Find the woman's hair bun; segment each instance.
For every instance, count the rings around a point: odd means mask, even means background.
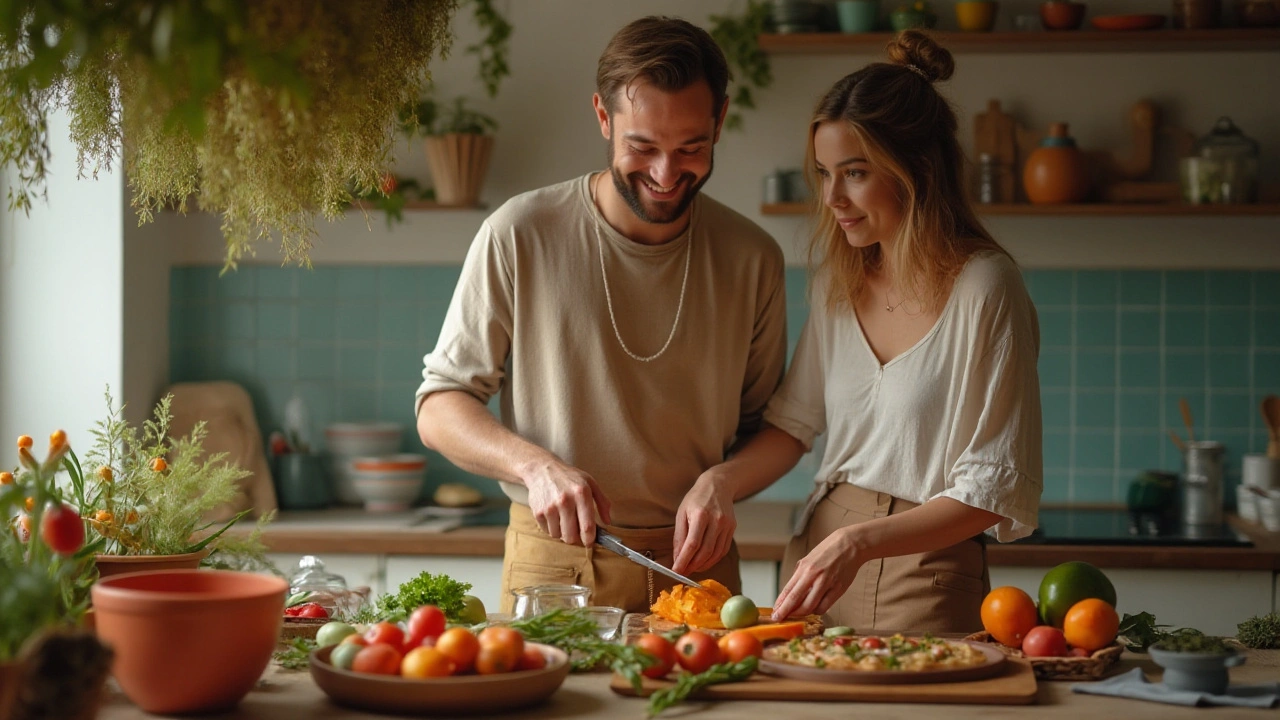
[[[928,82],[945,81],[954,74],[955,64],[951,52],[941,46],[930,35],[918,30],[908,30],[898,33],[887,45],[887,55],[891,63],[904,66],[914,66]]]

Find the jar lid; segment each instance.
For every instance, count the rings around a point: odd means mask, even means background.
[[[1260,152],[1258,143],[1244,134],[1228,117],[1224,116],[1219,118],[1210,132],[1197,142],[1197,154],[1202,157],[1213,158],[1221,158],[1258,157]]]
[[[340,591],[344,593],[347,589],[347,583],[342,576],[326,571],[323,561],[316,556],[306,555],[300,559],[297,570],[290,578],[290,593],[308,592],[333,594]]]

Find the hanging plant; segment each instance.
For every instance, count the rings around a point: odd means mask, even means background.
[[[752,109],[756,107],[752,90],[761,90],[771,85],[773,80],[769,57],[759,46],[759,34],[771,31],[771,5],[765,0],[746,0],[746,8],[741,15],[726,14],[710,16],[711,26],[708,32],[720,47],[735,77],[736,88],[731,95],[731,107],[724,124],[725,130],[742,129],[744,123],[740,109]]]
[[[285,261],[307,264],[317,211],[330,220],[337,218],[356,195],[374,191],[393,147],[398,109],[418,100],[429,80],[428,65],[433,55],[447,53],[451,43],[450,25],[459,0],[262,0],[213,3],[190,0],[16,0],[0,3],[0,167],[16,166],[18,183],[9,189],[9,209],[29,211],[33,198],[45,197],[45,170],[50,156],[45,112],[57,106],[68,110],[81,175],[93,176],[121,159],[141,222],[150,221],[156,211],[175,206],[185,211],[190,198],[202,210],[221,214],[229,268],[261,241],[278,237]]]

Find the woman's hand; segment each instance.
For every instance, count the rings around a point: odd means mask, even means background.
[[[772,618],[773,622],[781,622],[790,617],[825,613],[848,590],[865,558],[859,558],[850,528],[842,528],[826,538],[799,562],[794,573],[775,601]]]
[[[602,521],[609,522],[610,504],[593,477],[581,469],[561,463],[550,463],[521,475],[529,493],[529,506],[539,527],[550,536],[572,545],[590,546],[595,541],[597,509]]]
[[[732,485],[718,478],[718,468],[712,468],[701,475],[681,502],[676,517],[673,552],[674,556],[673,569],[676,573],[686,574],[708,570],[723,558],[730,549],[736,527],[736,519],[733,506],[734,492]]]

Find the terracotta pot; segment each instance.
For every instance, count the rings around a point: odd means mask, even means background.
[[[215,570],[165,570],[118,575],[101,580],[91,588],[98,636],[117,651],[112,671],[123,692],[142,709],[153,714],[204,713],[224,711],[234,707],[252,689],[269,662],[281,630],[288,582],[274,576]]]
[[[196,569],[204,558],[211,552],[207,548],[198,552],[168,555],[109,555],[99,554],[95,555],[95,563],[99,572],[100,579],[116,575],[151,570]]]
[[[1076,147],[1074,139],[1069,136],[1066,123],[1055,123],[1050,126],[1049,135],[1041,141],[1041,145],[1029,155],[1023,173],[1023,185],[1028,199],[1034,204],[1063,204],[1080,202],[1088,196],[1090,188],[1090,174],[1086,156]]]
[[[13,708],[19,688],[23,682],[25,674],[25,667],[22,663],[16,661],[0,662],[0,718],[13,718]]]
[[[493,136],[474,134],[447,134],[440,136],[430,136],[425,139],[426,154],[435,187],[437,201],[446,205],[472,206],[477,203],[487,169],[494,141]]]
[[[64,720],[94,720],[101,704],[105,682],[113,653],[91,633],[80,630],[59,629],[45,631],[28,640],[17,659],[0,664],[0,720],[42,720],[49,717]]]

